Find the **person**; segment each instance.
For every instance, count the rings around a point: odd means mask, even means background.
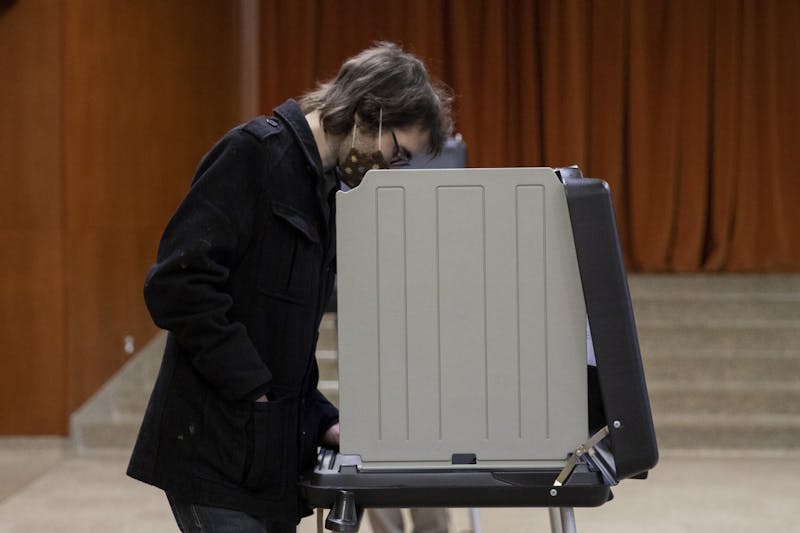
[[[318,329],[335,278],[335,193],[341,181],[355,188],[369,169],[406,165],[411,158],[438,153],[452,128],[449,92],[430,76],[421,60],[392,43],[380,42],[344,62],[335,78],[304,95],[298,103],[290,99],[276,108],[272,117],[261,116],[226,133],[201,161],[188,192],[167,225],[160,242],[156,261],[147,274],[144,290],[145,303],[156,325],[169,331],[162,363],[128,466],[127,475],[163,489],[181,531],[224,531],[281,533],[294,530],[299,519],[310,512],[303,504],[297,485],[298,474],[314,465],[318,445],[338,446],[338,410],[317,390],[318,374],[315,352]]]

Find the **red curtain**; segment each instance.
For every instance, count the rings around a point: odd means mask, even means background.
[[[800,1],[786,0],[264,0],[260,6],[262,101],[264,111],[334,75],[342,61],[377,40],[393,40],[426,60],[431,71],[455,90],[457,128],[467,142],[469,166],[560,166],[579,163],[585,175],[605,179],[612,188],[623,246],[630,270],[680,272],[703,271],[800,271],[800,153],[798,146],[800,64]]]

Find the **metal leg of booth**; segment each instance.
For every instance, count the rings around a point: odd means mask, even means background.
[[[340,491],[325,521],[326,528],[339,533],[357,533],[359,529],[360,524],[363,513],[363,509],[357,507],[355,501],[354,494],[349,491]]]
[[[564,533],[577,533],[576,528],[576,524],[574,514],[574,509],[571,507],[564,507],[560,508],[560,512],[562,527]]]
[[[481,526],[479,508],[470,508],[470,518],[472,533],[482,533],[482,529]]]
[[[572,507],[565,507],[561,508],[548,508],[552,533],[577,533],[574,515],[574,511]]]
[[[560,513],[558,508],[548,508],[549,514],[551,530],[551,533],[563,533]]]

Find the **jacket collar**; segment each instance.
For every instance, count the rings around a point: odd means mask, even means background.
[[[331,192],[338,189],[338,182],[334,171],[324,172],[318,147],[304,114],[296,101],[289,99],[273,110],[276,115],[285,122],[298,142],[307,160],[309,171],[313,171],[317,179],[316,190],[318,205],[325,221],[325,231],[329,238],[334,238],[329,226],[331,222],[332,214]]]
[[[289,127],[302,149],[308,162],[312,165],[318,176],[322,176],[322,163],[318,148],[312,132],[305,117],[296,101],[292,99],[289,99],[274,109],[274,113],[284,121]]]

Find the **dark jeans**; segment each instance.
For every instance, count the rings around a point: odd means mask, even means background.
[[[185,533],[296,533],[296,525],[283,522],[271,522],[266,519],[238,511],[177,501],[167,493],[167,497],[177,523],[181,531]]]

